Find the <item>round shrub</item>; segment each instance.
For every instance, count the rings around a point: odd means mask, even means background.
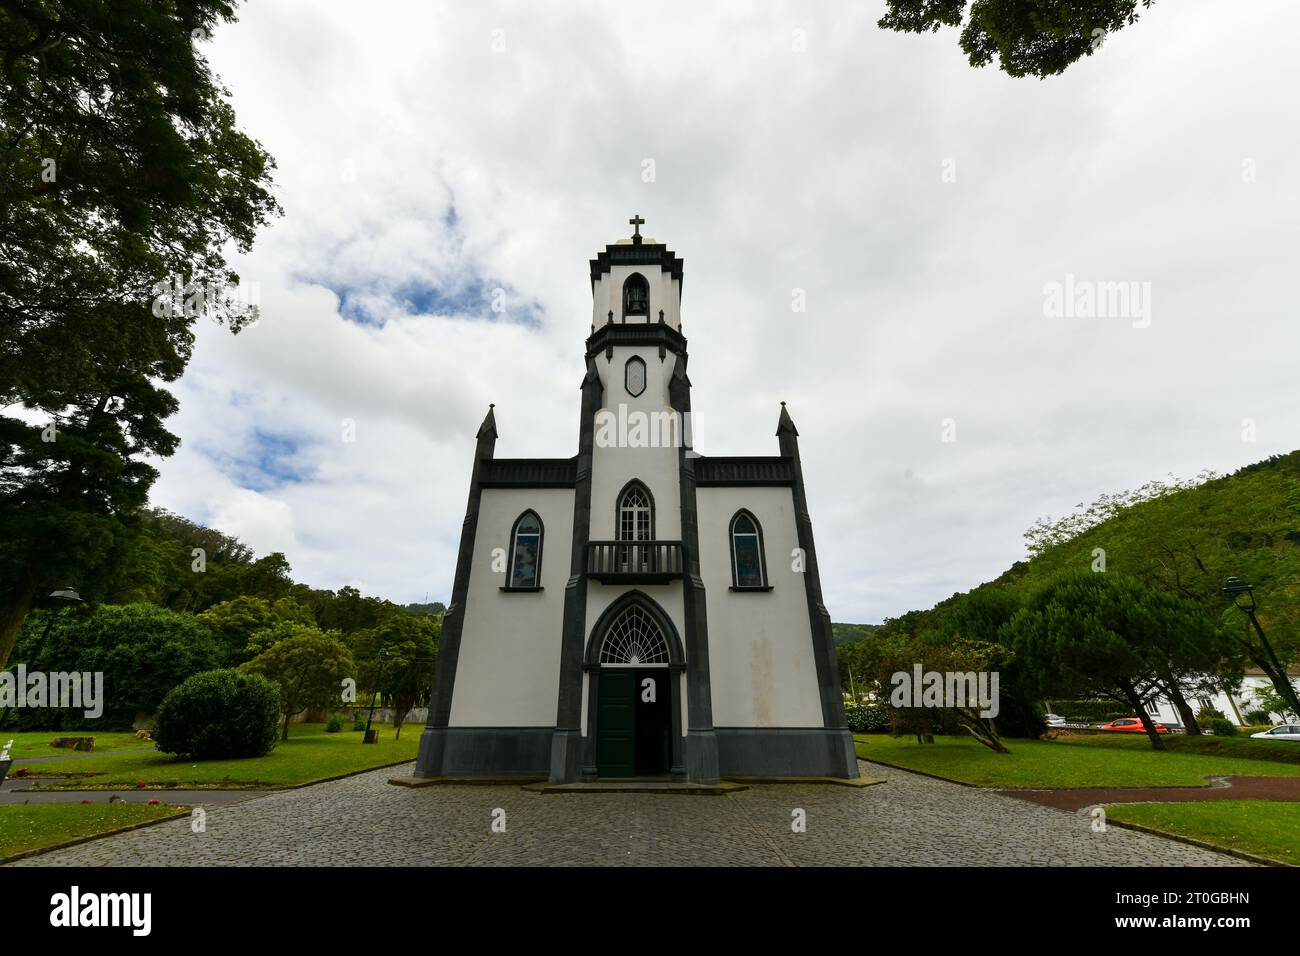
[[[343,720],[340,715],[334,714],[329,720],[325,728],[325,733],[338,733],[342,731],[343,727]]]
[[[270,752],[276,742],[281,714],[279,689],[274,683],[259,675],[228,669],[220,669],[196,673],[166,695],[155,716],[154,740],[158,750],[195,759],[221,759],[262,756]]]
[[[1196,712],[1195,717],[1198,723],[1204,726],[1212,726],[1214,720],[1227,720],[1226,715],[1221,711],[1210,706],[1204,706]]]
[[[1227,737],[1237,735],[1238,730],[1235,724],[1224,718],[1214,718],[1209,721],[1209,728],[1213,735]]]

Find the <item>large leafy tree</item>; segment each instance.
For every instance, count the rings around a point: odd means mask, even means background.
[[[1049,694],[1074,694],[1125,701],[1141,721],[1155,749],[1165,749],[1146,706],[1155,697],[1169,693],[1165,678],[1169,672],[1192,669],[1212,655],[1213,631],[1196,606],[1173,595],[1146,587],[1140,581],[1114,573],[1066,572],[1035,594],[1004,628],[1004,636],[1042,692]]]
[[[261,674],[280,686],[283,717],[282,739],[287,740],[290,716],[307,709],[341,703],[343,679],[354,675],[353,658],[347,647],[333,634],[327,634],[311,626],[281,622],[259,635],[267,642],[265,650],[239,668],[245,672]]]
[[[391,705],[394,712],[393,722],[398,739],[407,712],[429,693],[436,662],[441,623],[431,616],[394,612],[374,627],[354,633],[351,639],[359,664],[359,684]]]
[[[7,660],[20,625],[37,595],[58,583],[74,581],[93,594],[98,572],[122,545],[132,514],[141,507],[156,473],[143,457],[171,455],[178,441],[162,424],[177,406],[163,385],[180,377],[191,353],[193,324],[201,313],[239,328],[257,314],[249,300],[229,294],[239,281],[226,259],[230,249],[248,250],[258,229],[279,211],[270,189],[271,157],[237,127],[233,111],[200,51],[203,42],[219,23],[234,20],[234,4],[212,0],[3,0],[0,13],[0,408],[17,412],[0,417],[0,666]]]
[[[1068,66],[1099,48],[1106,36],[1136,22],[1141,8],[1151,7],[1153,0],[958,0],[888,0],[888,12],[877,22],[881,28],[912,33],[934,32],[945,26],[962,27],[959,44],[972,66],[982,67],[997,59],[1001,69],[1012,76],[1047,76],[1062,73]]]
[[[120,606],[106,605],[76,615],[60,614],[57,626],[47,629],[35,614],[32,627],[26,628],[15,656],[25,662],[29,671],[58,672],[103,672],[105,697],[103,717],[86,719],[80,711],[18,711],[10,716],[19,718],[20,725],[40,729],[95,727],[102,729],[128,729],[138,714],[153,714],[169,691],[192,675],[221,665],[222,653],[208,628],[194,617],[146,604]]]

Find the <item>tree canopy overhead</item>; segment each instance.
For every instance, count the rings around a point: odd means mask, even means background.
[[[960,45],[972,66],[983,67],[997,59],[1001,70],[1014,77],[1030,75],[1042,78],[1060,73],[1083,56],[1090,55],[1101,46],[1107,36],[1137,21],[1140,8],[1151,7],[1153,0],[956,0],[888,0],[888,12],[877,22],[881,28],[910,33],[936,32],[943,27],[962,27]]]
[[[257,230],[280,211],[270,190],[273,161],[261,146],[238,129],[232,109],[200,50],[216,25],[234,20],[234,3],[210,0],[7,0],[0,4],[0,374],[0,409],[21,408],[22,414],[0,416],[0,666],[36,596],[56,584],[76,583],[110,558],[157,475],[143,457],[172,455],[178,442],[162,423],[178,406],[164,385],[179,378],[191,354],[194,321],[204,314],[238,329],[257,314],[252,302],[232,291],[239,281],[226,256],[249,248]]]

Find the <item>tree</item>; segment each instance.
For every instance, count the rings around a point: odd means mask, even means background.
[[[171,455],[178,441],[162,424],[177,404],[163,386],[179,378],[191,354],[193,324],[201,313],[238,329],[257,315],[253,303],[230,296],[239,279],[224,258],[228,245],[246,252],[257,230],[280,210],[269,190],[273,160],[259,145],[237,129],[234,114],[198,47],[218,23],[234,21],[234,4],[217,0],[123,0],[109,5],[92,0],[8,0],[0,5],[0,193],[0,407],[22,406],[22,416],[0,416],[0,667],[7,661],[23,619],[40,591],[71,581],[96,597],[100,575],[123,546],[157,472],[141,458]]]
[[[1049,694],[1078,694],[1126,701],[1141,721],[1154,749],[1166,749],[1148,713],[1147,705],[1161,690],[1161,671],[1170,664],[1164,636],[1181,626],[1195,626],[1196,610],[1170,596],[1148,589],[1136,580],[1112,574],[1085,572],[1065,573],[1041,590],[1006,626],[1004,634],[1042,692]]]
[[[168,692],[193,674],[220,666],[223,656],[209,629],[191,616],[144,604],[121,606],[100,606],[86,616],[51,630],[47,642],[35,627],[29,637],[26,633],[18,655],[31,671],[104,673],[104,714],[89,725],[109,729],[128,729],[138,713],[153,714]],[[24,724],[39,723],[43,729],[71,729],[88,723],[79,710],[56,713],[22,713]],[[57,727],[48,727],[51,721],[59,722]]]
[[[359,683],[372,694],[377,693],[392,706],[394,713],[393,721],[398,739],[407,712],[430,691],[436,661],[441,623],[429,615],[400,612],[391,615],[375,627],[354,634],[352,640],[359,662]]]
[[[263,640],[274,637],[259,655],[239,667],[242,671],[261,674],[280,686],[283,719],[282,740],[288,740],[289,722],[291,715],[312,707],[323,707],[340,702],[343,680],[354,674],[353,658],[346,646],[335,637],[310,626],[282,622],[268,631],[259,632]]]
[[[282,599],[273,603],[260,596],[243,595],[217,604],[197,616],[199,620],[209,627],[224,649],[228,666],[234,666],[243,663],[274,641],[254,636],[264,631],[270,631],[281,622],[309,625],[314,623],[306,609],[289,599]]]
[[[1217,625],[1220,663],[1209,670],[1230,682],[1246,659],[1262,670],[1282,696],[1294,693],[1284,672],[1287,665],[1300,658],[1300,503],[1300,451],[1252,464],[1225,478],[1204,474],[1191,481],[1151,482],[1136,491],[1108,495],[1056,522],[1039,521],[1026,535],[1034,558],[1017,573],[1022,587],[1038,586],[1063,571],[1097,566],[1129,576],[1199,607],[1204,617]],[[1236,575],[1252,581],[1259,604],[1259,618],[1283,667],[1276,667],[1252,626],[1226,599],[1221,591],[1227,578]],[[1186,721],[1180,701],[1185,675],[1172,674],[1163,679],[1176,691],[1170,695]]]
[[[1031,75],[1043,78],[1063,72],[1068,66],[1099,48],[1106,36],[1138,21],[1139,9],[1151,7],[1153,0],[969,0],[888,0],[888,12],[877,22],[880,28],[911,33],[937,32],[943,26],[963,26],[959,43],[973,67],[987,66],[997,56],[1001,70],[1014,77]]]

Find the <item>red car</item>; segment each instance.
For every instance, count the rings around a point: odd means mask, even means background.
[[[1144,733],[1145,729],[1140,720],[1136,718],[1120,718],[1099,726],[1098,729],[1106,731],[1136,732]],[[1155,722],[1154,726],[1157,733],[1166,734],[1170,731],[1162,724]]]

